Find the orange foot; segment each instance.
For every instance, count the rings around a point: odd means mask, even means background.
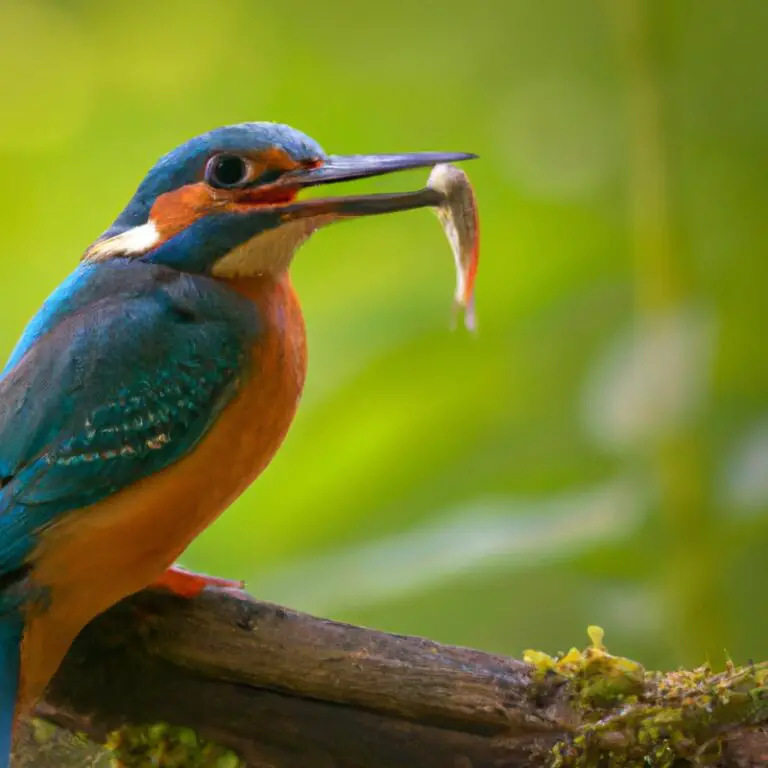
[[[199,574],[188,570],[178,565],[174,565],[166,570],[162,576],[151,585],[151,587],[166,589],[181,597],[188,598],[193,598],[197,596],[207,587],[215,587],[236,590],[242,590],[245,586],[245,581],[236,581]]]

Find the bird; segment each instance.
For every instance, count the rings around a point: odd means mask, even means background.
[[[156,161],[116,220],[84,252],[70,275],[56,288],[24,330],[0,376],[0,768],[9,768],[15,722],[33,709],[78,633],[90,620],[125,597],[152,584],[189,596],[222,581],[185,571],[175,563],[186,547],[259,476],[278,450],[294,418],[307,374],[307,345],[303,315],[288,272],[297,249],[313,232],[336,221],[439,205],[440,193],[428,188],[408,192],[298,198],[303,189],[474,158],[472,153],[427,152],[369,155],[329,155],[310,136],[279,122],[248,122],[216,128],[185,142]]]

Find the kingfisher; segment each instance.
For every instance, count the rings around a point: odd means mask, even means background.
[[[255,480],[276,453],[293,419],[303,389],[307,365],[305,324],[288,272],[296,250],[317,229],[340,220],[439,205],[442,196],[433,190],[298,199],[304,188],[470,159],[471,153],[424,153],[330,156],[313,139],[288,125],[253,121],[219,128],[190,140],[164,156],[153,166],[114,223],[86,250],[73,272],[50,296],[25,329],[0,377],[0,768],[9,768],[14,722],[34,707],[77,634],[90,620],[126,596],[155,583],[189,597],[216,580],[174,566],[187,545]]]

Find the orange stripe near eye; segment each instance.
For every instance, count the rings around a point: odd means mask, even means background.
[[[214,189],[202,180],[158,196],[150,210],[150,218],[157,228],[161,242],[167,241],[215,209],[244,212],[256,205],[271,205],[290,202],[296,197],[297,190],[288,188],[270,189],[268,184],[263,190],[258,187],[226,190]],[[322,161],[301,162],[294,160],[284,149],[274,146],[248,157],[253,166],[251,176],[255,179],[270,170],[290,171],[298,168],[318,166]]]
[[[248,153],[246,156],[250,166],[249,171],[249,177],[251,181],[255,181],[265,173],[269,171],[288,171],[298,169],[302,164],[296,161],[286,152],[280,148],[274,146],[257,153]]]
[[[150,218],[159,233],[158,245],[170,239],[200,219],[216,210],[243,213],[253,211],[255,207],[272,205],[291,202],[296,196],[297,190],[283,187],[272,188],[268,185],[263,188],[256,187],[252,188],[225,190],[214,189],[204,182],[198,182],[161,195],[156,200],[150,211]]]
[[[282,204],[291,202],[296,198],[298,190],[285,187],[276,188],[268,186],[262,189],[258,188],[242,191],[237,198],[225,205],[226,210],[237,212],[242,212],[251,211],[258,206],[266,206]]]
[[[293,171],[302,168],[313,168],[322,164],[322,160],[318,159],[306,160],[298,161],[292,158],[286,151],[279,147],[273,146],[261,152],[249,155],[249,159],[252,164],[252,178],[257,179],[263,174],[269,171],[279,171],[284,172]]]
[[[278,147],[274,146],[253,156],[253,160],[263,167],[263,171],[272,170],[288,171],[298,169],[303,164],[295,160],[284,150]]]

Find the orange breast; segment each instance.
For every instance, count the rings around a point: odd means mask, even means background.
[[[22,652],[22,681],[19,706],[24,710],[40,696],[78,632],[92,618],[126,596],[148,585],[176,560],[185,547],[253,482],[275,454],[291,424],[303,386],[306,370],[306,346],[304,325],[297,299],[287,276],[277,280],[266,276],[232,281],[231,286],[257,303],[266,326],[252,352],[253,358],[248,380],[242,382],[238,394],[193,452],[172,466],[133,485],[96,505],[70,513],[46,533],[33,556],[35,581],[50,588],[50,598],[46,606],[29,610]]]

